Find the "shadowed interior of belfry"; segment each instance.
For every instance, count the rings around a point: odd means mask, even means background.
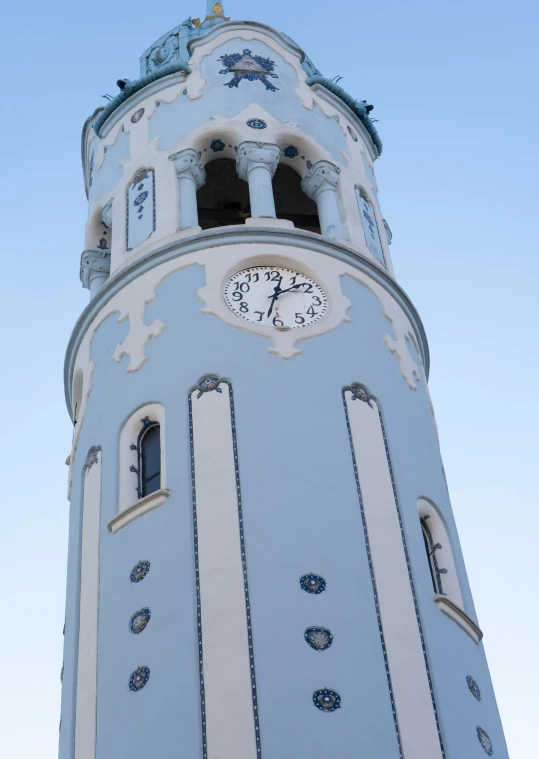
[[[228,158],[221,158],[211,162],[205,167],[207,176],[205,184],[199,191],[197,197],[199,224],[205,230],[224,226],[242,224],[251,216],[248,184],[238,176],[235,161]],[[300,177],[292,168],[280,163],[273,179],[273,187],[277,218],[292,221],[297,228],[320,234],[320,226],[316,203],[302,191]]]

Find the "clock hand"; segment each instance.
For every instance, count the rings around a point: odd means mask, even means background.
[[[271,298],[271,302],[270,307],[268,313],[268,318],[270,318],[276,301],[281,293],[282,275],[278,281],[277,285],[274,289],[273,295],[267,297]]]
[[[304,292],[297,289],[305,285],[307,285],[310,283],[300,283],[292,287],[285,290],[279,290],[277,297],[278,297],[283,294],[285,294],[291,292]],[[271,298],[275,296],[267,296]]]

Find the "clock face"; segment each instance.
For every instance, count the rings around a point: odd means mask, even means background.
[[[321,286],[311,278],[294,270],[280,267],[260,266],[242,270],[233,275],[227,282],[224,289],[224,299],[229,308],[239,317],[252,323],[268,326],[293,329],[308,326],[322,319],[327,311],[327,296]]]

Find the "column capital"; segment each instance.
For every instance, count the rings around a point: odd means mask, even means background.
[[[260,142],[245,141],[238,146],[237,167],[238,177],[247,182],[249,173],[255,168],[265,167],[273,178],[273,176],[279,164],[281,151],[278,145]]]
[[[111,261],[111,254],[109,250],[104,250],[94,249],[85,251],[81,254],[80,273],[80,278],[83,288],[90,289],[91,281],[97,276],[104,278],[108,277],[110,273]]]
[[[340,169],[332,163],[325,160],[315,163],[302,181],[302,188],[306,195],[315,201],[320,193],[328,189],[336,192],[340,181]]]
[[[169,156],[169,160],[173,161],[178,177],[187,176],[193,180],[198,190],[205,184],[206,178],[206,173],[199,154],[196,150],[190,148],[174,153]]]

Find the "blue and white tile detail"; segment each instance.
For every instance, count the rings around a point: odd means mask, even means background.
[[[275,69],[275,62],[270,59],[259,55],[253,54],[250,49],[244,49],[242,53],[224,54],[219,59],[225,68],[220,70],[220,74],[225,75],[233,74],[232,78],[224,85],[231,89],[239,87],[241,82],[245,80],[250,82],[259,81],[263,84],[268,91],[275,92],[279,89],[269,81],[269,78],[277,79],[278,75],[274,73]]]
[[[488,756],[492,756],[494,752],[492,742],[489,736],[483,728],[477,726],[476,730],[478,739],[481,745],[485,752]]]
[[[262,130],[267,128],[267,123],[261,119],[255,118],[256,119],[251,119],[246,122],[249,127],[253,129]]]
[[[479,703],[481,700],[481,692],[479,686],[473,677],[467,675],[466,680],[470,692]]]
[[[132,571],[131,570],[130,579],[132,583],[140,583],[146,577],[150,570],[150,566],[151,566],[149,561],[139,561]]]
[[[305,631],[304,636],[305,640],[310,647],[317,651],[325,651],[333,644],[333,636],[329,629],[322,627],[310,627]]]
[[[135,634],[139,634],[143,632],[147,626],[151,618],[151,614],[150,609],[144,608],[132,615],[129,626],[131,631]]]
[[[306,592],[310,594],[320,594],[326,590],[326,583],[325,579],[320,576],[313,574],[309,574],[301,577],[300,580],[300,585],[302,589]]]
[[[137,692],[141,690],[145,687],[149,680],[150,676],[150,669],[144,666],[142,667],[138,667],[132,674],[129,681],[129,689],[133,692]]]
[[[336,691],[325,688],[314,692],[313,697],[313,704],[321,711],[329,713],[341,708],[341,697]]]
[[[367,246],[375,258],[386,268],[386,263],[374,210],[373,206],[365,190],[357,185],[355,189]]]
[[[126,207],[126,247],[128,251],[132,250],[150,237],[156,228],[155,185],[155,173],[153,169],[142,169],[136,175],[127,190]]]

